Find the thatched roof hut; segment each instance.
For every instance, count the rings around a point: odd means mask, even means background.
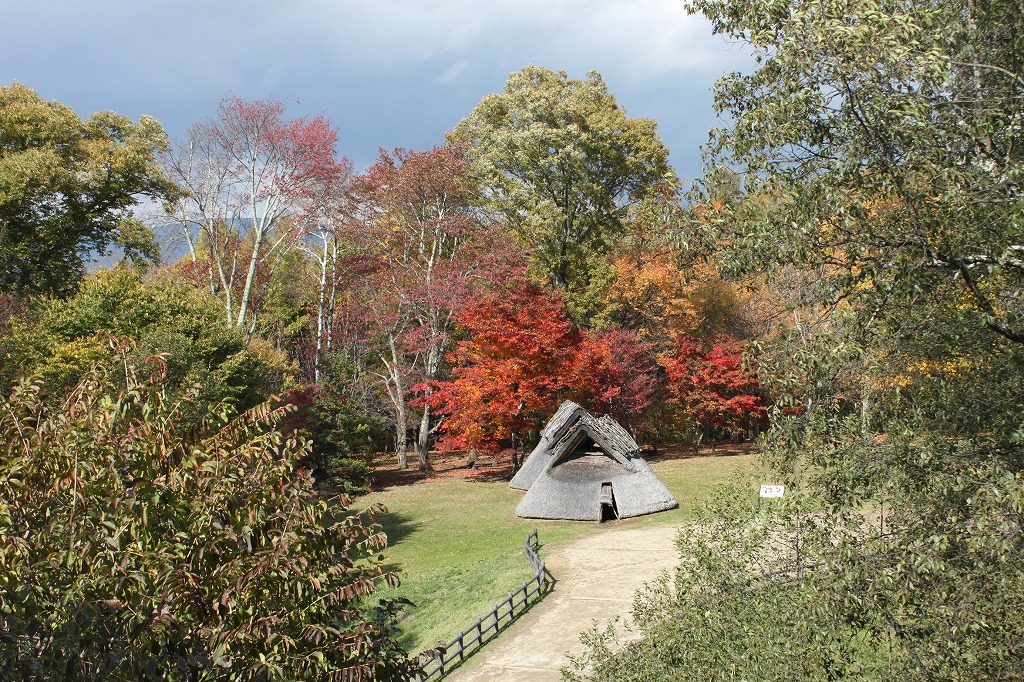
[[[596,418],[576,403],[565,401],[542,431],[540,441],[511,482],[510,487],[528,490],[515,511],[520,517],[599,521],[603,519],[632,517],[675,508],[679,504],[640,455],[640,448],[630,434],[610,416]]]

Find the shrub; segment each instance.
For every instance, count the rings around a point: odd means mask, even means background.
[[[381,419],[362,410],[335,387],[323,388],[312,386],[305,389],[292,391],[287,398],[298,409],[287,421],[287,427],[298,429],[311,440],[311,453],[309,459],[317,485],[357,494],[368,492],[372,483],[373,453],[382,449],[382,434],[384,426]]]
[[[105,338],[110,335],[134,343],[135,365],[141,367],[149,355],[164,355],[166,364],[164,387],[174,396],[200,384],[202,393],[189,404],[188,422],[196,423],[208,414],[208,408],[230,398],[241,411],[265,401],[270,393],[281,388],[283,375],[294,371],[280,351],[275,352],[259,339],[248,340],[240,330],[227,326],[221,306],[209,293],[171,279],[164,273],[146,275],[135,268],[118,267],[89,275],[73,298],[42,301],[34,312],[38,321],[12,324],[12,361],[19,375],[40,374],[47,392],[57,396],[66,397],[98,359],[106,355]]]
[[[194,393],[173,401],[166,396],[161,358],[150,359],[151,376],[137,375],[131,349],[121,345],[95,366],[60,405],[46,404],[40,384],[21,381],[0,413],[0,442],[5,443],[0,465],[0,679],[186,680],[352,679],[402,677],[408,673],[408,660],[392,638],[395,610],[385,604],[372,610],[362,602],[383,583],[394,584],[397,578],[380,567],[386,537],[374,520],[378,507],[353,515],[344,500],[332,508],[313,494],[311,475],[295,464],[309,453],[309,444],[285,437],[274,425],[285,410],[264,403],[230,420],[223,418],[184,430],[179,421]],[[116,369],[123,385],[115,388],[106,378]]]

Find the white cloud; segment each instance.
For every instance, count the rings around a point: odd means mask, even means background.
[[[702,18],[687,15],[680,0],[514,0],[425,2],[421,0],[385,0],[375,3],[329,0],[305,0],[289,3],[283,17],[292,30],[307,30],[318,34],[343,65],[354,60],[390,68],[409,66],[439,58],[473,58],[497,64],[511,53],[523,55],[520,66],[532,63],[575,71],[606,66],[632,78],[655,79],[720,64],[724,46]]]

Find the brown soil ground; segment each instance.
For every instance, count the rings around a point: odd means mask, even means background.
[[[429,478],[458,478],[485,481],[507,481],[512,478],[513,472],[511,457],[506,453],[496,455],[480,454],[474,468],[469,468],[467,454],[462,452],[431,452],[430,459],[435,473]],[[728,456],[749,453],[754,446],[751,442],[726,442],[714,446],[702,445],[696,454],[691,444],[674,444],[662,446],[657,449],[646,448],[642,453],[647,462],[655,462],[713,456]],[[410,452],[409,457],[409,467],[405,470],[398,470],[394,453],[379,453],[374,457],[375,465],[373,490],[380,491],[391,487],[415,484],[427,480],[417,469],[416,453]]]

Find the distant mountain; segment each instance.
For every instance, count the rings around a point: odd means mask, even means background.
[[[154,233],[160,248],[160,254],[161,262],[168,263],[176,261],[188,255],[188,248],[182,235],[180,225],[173,223],[166,223],[154,226]],[[87,272],[93,272],[97,270],[114,266],[124,258],[124,253],[122,249],[115,245],[105,254],[93,253],[87,261]]]

